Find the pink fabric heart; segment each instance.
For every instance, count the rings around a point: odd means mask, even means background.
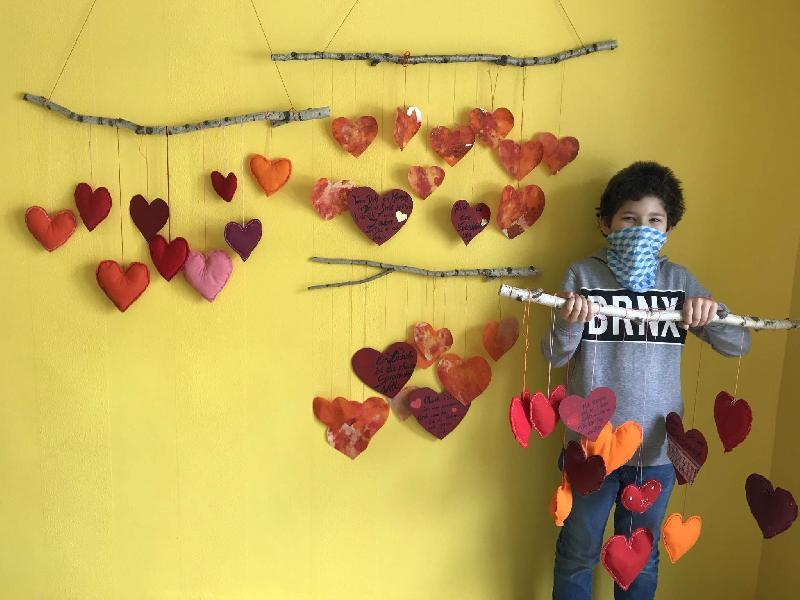
[[[225,251],[213,250],[206,256],[199,252],[191,250],[183,268],[185,278],[200,294],[210,302],[213,301],[226,284],[232,272],[233,265],[230,257]]]

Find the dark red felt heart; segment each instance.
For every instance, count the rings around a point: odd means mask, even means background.
[[[180,237],[174,239],[168,243],[161,235],[156,235],[149,241],[149,247],[152,261],[160,274],[168,281],[169,281],[181,270],[187,259],[189,251],[189,247],[187,242],[184,238]]]
[[[714,417],[718,433],[723,445],[725,452],[729,452],[743,441],[750,432],[752,423],[752,412],[748,403],[742,399],[737,400],[726,391],[722,391],[716,396],[714,408]]]
[[[620,497],[622,505],[631,512],[642,513],[646,511],[655,501],[661,492],[661,483],[657,480],[653,479],[645,482],[640,486],[633,484],[627,485],[622,491]]]
[[[348,206],[354,222],[372,241],[379,245],[384,243],[393,236],[405,225],[413,210],[413,201],[408,193],[400,189],[392,189],[380,196],[376,191],[368,187],[355,187],[348,192]]]
[[[239,223],[233,221],[228,223],[224,230],[224,236],[226,241],[233,250],[240,256],[243,261],[246,261],[259,242],[262,236],[262,225],[260,219],[252,219],[247,222],[246,226],[242,227]]]
[[[218,195],[225,201],[230,202],[235,194],[237,187],[237,176],[231,171],[227,176],[223,176],[219,171],[213,171],[210,175],[212,186]]]
[[[74,192],[74,197],[78,211],[87,229],[91,231],[101,222],[106,218],[110,211],[112,205],[112,201],[109,191],[104,187],[100,187],[93,191],[91,187],[86,183],[81,182],[77,185]]]
[[[584,496],[597,490],[602,486],[606,472],[604,460],[600,455],[594,455],[587,458],[580,444],[574,440],[569,442],[564,454],[564,468],[572,488]]]
[[[439,393],[430,388],[419,388],[411,392],[408,396],[408,405],[411,412],[423,428],[437,438],[442,439],[450,433],[462,420],[469,409],[469,405],[464,405],[446,391]]]
[[[559,405],[559,413],[562,420],[568,428],[583,435],[591,441],[595,441],[605,425],[612,417],[616,409],[616,395],[609,387],[598,387],[591,391],[586,398],[576,395],[567,396]]]
[[[130,215],[134,223],[148,242],[161,230],[166,223],[169,217],[169,207],[162,199],[157,198],[150,203],[141,195],[137,194],[131,199],[130,206]]]
[[[668,455],[675,469],[678,484],[692,483],[697,473],[706,460],[708,453],[708,448],[704,435],[697,429],[684,430],[681,416],[674,412],[670,412],[666,418],[666,429],[668,445]]]
[[[444,126],[434,127],[429,134],[431,148],[450,166],[454,166],[473,147],[475,139],[474,131],[470,127],[465,125],[452,130]]]
[[[416,366],[417,356],[416,348],[405,342],[397,342],[392,344],[383,352],[370,348],[362,348],[353,355],[351,363],[354,372],[367,386],[389,397],[393,397],[400,391],[410,378]]]
[[[479,203],[471,206],[468,201],[463,199],[455,202],[452,207],[451,212],[451,222],[455,230],[466,246],[489,224],[491,213],[489,207],[484,203]]]
[[[779,487],[774,489],[770,481],[766,478],[758,474],[751,474],[747,479],[745,484],[746,498],[751,511],[759,526],[765,539],[771,538],[788,529],[797,518],[798,514],[798,507],[792,494],[788,491]]]
[[[653,548],[653,537],[651,531],[646,528],[640,528],[633,531],[630,540],[623,535],[614,535],[604,544],[601,554],[602,564],[620,588],[627,590],[647,563]]]

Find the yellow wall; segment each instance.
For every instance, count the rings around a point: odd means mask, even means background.
[[[554,290],[567,264],[603,243],[593,224],[593,209],[607,177],[635,159],[656,159],[672,166],[685,183],[689,211],[665,249],[735,311],[778,317],[789,314],[800,216],[791,177],[796,169],[797,116],[796,3],[645,1],[567,2],[573,22],[584,41],[619,38],[620,50],[527,71],[524,135],[551,129],[580,138],[579,159],[553,179],[538,169],[529,178],[547,193],[547,209],[533,230],[510,242],[493,226],[466,249],[450,235],[448,209],[457,197],[487,202],[495,212],[505,174],[482,146],[448,172],[442,192],[416,204],[413,218],[394,240],[377,249],[344,217],[325,223],[310,209],[309,192],[316,177],[348,178],[378,188],[404,185],[406,165],[435,162],[420,136],[402,154],[390,143],[393,109],[404,101],[421,106],[428,126],[463,120],[470,107],[490,104],[489,69],[482,65],[418,67],[403,69],[346,63],[299,63],[280,66],[296,107],[331,105],[334,115],[374,114],[382,125],[380,139],[357,161],[334,147],[326,120],[292,125],[271,132],[261,123],[170,139],[171,231],[200,248],[223,248],[222,226],[244,212],[265,222],[265,239],[245,266],[236,258],[232,281],[211,306],[178,278],[168,285],[155,272],[148,292],[124,315],[114,309],[93,281],[97,261],[113,257],[149,261],[145,244],[127,216],[127,202],[134,193],[167,194],[165,141],[119,132],[120,157],[114,129],[78,125],[20,101],[19,92],[49,93],[90,3],[8,3],[0,41],[3,81],[0,157],[5,171],[0,268],[6,279],[0,332],[0,576],[4,598],[104,599],[251,598],[511,599],[548,597],[556,532],[544,510],[556,480],[557,439],[536,443],[525,453],[507,431],[507,403],[520,386],[521,343],[494,368],[494,382],[451,436],[437,443],[412,423],[391,419],[355,463],[329,448],[310,408],[314,395],[369,396],[348,368],[350,354],[364,345],[379,347],[402,338],[418,319],[453,329],[458,354],[480,353],[480,329],[485,320],[522,312],[520,306],[498,302],[495,283],[390,276],[366,287],[309,293],[306,284],[365,274],[363,269],[310,265],[311,255],[365,257],[437,268],[536,264],[546,273],[533,284]],[[127,2],[99,0],[52,99],[83,112],[173,123],[286,106],[285,97],[249,3]],[[791,411],[791,379],[780,385],[787,333],[762,333],[742,365],[739,392],[756,410],[754,430],[744,445],[725,457],[713,428],[712,397],[735,384],[736,362],[704,352],[695,423],[710,439],[711,457],[686,501],[686,511],[704,516],[700,545],[675,565],[662,565],[661,597],[754,598],[763,543],[743,499],[743,479],[751,472],[770,473],[776,416]],[[547,53],[577,44],[555,2],[510,0],[496,16],[487,2],[358,3],[330,49],[430,52],[497,51],[520,55]],[[81,226],[67,245],[50,255],[35,245],[22,223],[26,206],[72,207],[72,189],[81,179],[110,188],[115,202],[109,221],[90,234]],[[289,5],[256,2],[274,50],[312,50],[324,47],[353,3],[300,0]],[[244,173],[243,160],[251,152],[292,158],[295,173],[285,189],[267,200]],[[495,100],[521,117],[522,72],[502,68]],[[218,200],[205,182],[212,169],[237,171],[242,183],[232,206]],[[699,345],[692,339],[686,347],[684,387],[691,419]],[[790,472],[794,451],[785,432],[777,438],[775,477]],[[546,366],[534,351],[528,378],[535,387],[545,386]],[[765,550],[797,548],[796,526]],[[549,313],[533,309],[532,337],[543,333]],[[599,597],[610,593],[610,578],[599,574]],[[414,374],[416,385],[435,383],[432,372]],[[681,488],[670,506],[679,511],[685,499]]]

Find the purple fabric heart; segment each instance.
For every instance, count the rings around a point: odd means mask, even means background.
[[[225,226],[224,233],[225,240],[234,251],[240,256],[243,261],[246,261],[259,242],[262,236],[262,225],[259,219],[252,219],[243,227],[237,223],[232,221]]]
[[[393,236],[405,225],[413,210],[413,201],[410,195],[402,189],[391,189],[381,196],[374,190],[368,187],[355,187],[349,191],[347,198],[349,211],[356,225],[376,244],[381,245]]]

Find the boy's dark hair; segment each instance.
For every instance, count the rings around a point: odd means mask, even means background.
[[[685,211],[681,182],[677,179],[672,170],[655,162],[649,161],[637,161],[615,174],[609,181],[601,197],[600,205],[597,209],[596,216],[608,223],[623,203],[629,200],[637,201],[647,196],[655,196],[661,200],[667,215],[667,228],[672,227],[679,222]]]

